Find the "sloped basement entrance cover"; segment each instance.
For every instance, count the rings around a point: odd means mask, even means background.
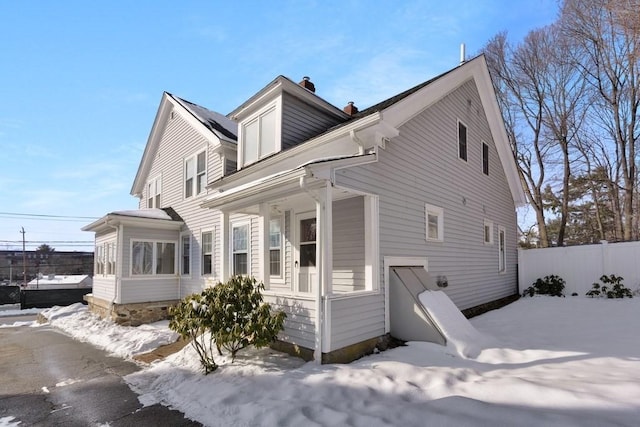
[[[389,277],[389,306],[390,332],[393,337],[406,341],[426,341],[446,345],[446,339],[440,328],[420,301],[419,296],[423,291],[437,291],[438,288],[430,277],[427,271],[422,266],[396,267],[391,266]]]

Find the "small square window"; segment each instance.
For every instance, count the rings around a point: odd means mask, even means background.
[[[426,239],[429,241],[443,241],[443,210],[442,208],[426,204],[425,205],[426,231]]]

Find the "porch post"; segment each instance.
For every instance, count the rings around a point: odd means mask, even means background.
[[[265,289],[270,289],[270,250],[269,252],[270,244],[270,206],[266,203],[261,203],[259,206],[261,222],[261,227],[259,227],[259,236],[261,244],[261,252],[260,273]]]
[[[324,300],[332,289],[332,202],[331,183],[327,181],[324,187],[318,191],[319,195],[316,205],[316,220],[317,224],[316,235],[316,268],[317,272],[316,307],[316,348],[314,354],[314,358],[316,362],[321,363],[321,356],[324,349],[329,348],[330,342],[328,341],[330,337],[327,331],[329,325],[328,320],[328,314],[325,310]]]
[[[221,232],[220,259],[220,278],[221,282],[225,282],[229,279],[230,275],[229,252],[230,245],[229,236],[229,213],[224,211],[221,214]]]

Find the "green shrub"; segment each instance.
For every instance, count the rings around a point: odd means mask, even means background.
[[[610,276],[604,275],[600,277],[601,285],[597,282],[592,284],[592,289],[586,293],[586,296],[593,297],[622,298],[628,297],[630,298],[634,297],[631,291],[622,284],[623,278],[612,274]]]
[[[531,286],[524,290],[523,297],[527,296],[534,296],[535,294],[544,295],[556,296],[560,297],[564,296],[565,281],[560,276],[554,275],[549,275],[542,278],[538,278]]]
[[[185,339],[190,339],[200,358],[205,374],[215,371],[217,367],[214,357],[214,344],[220,356],[222,347],[231,353],[233,362],[238,351],[249,346],[264,347],[273,342],[284,326],[285,313],[281,311],[273,313],[269,304],[264,302],[261,291],[265,288],[252,277],[234,276],[227,283],[220,283],[214,287],[205,289],[201,293],[188,296],[169,312],[172,317],[169,327],[178,333]]]

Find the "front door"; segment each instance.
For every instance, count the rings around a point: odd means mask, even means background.
[[[314,212],[310,212],[296,215],[296,223],[297,249],[294,264],[297,280],[297,288],[298,292],[307,293],[311,293],[316,284],[317,277],[316,270],[316,220]]]

